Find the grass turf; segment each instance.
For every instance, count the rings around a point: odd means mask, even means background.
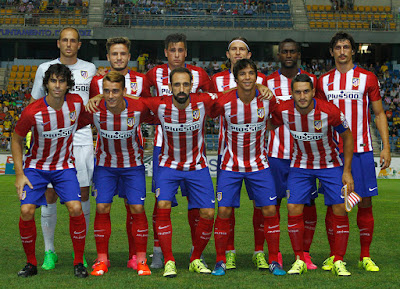
[[[185,198],[178,197],[179,206],[172,210],[173,238],[173,250],[177,263],[178,277],[173,279],[162,278],[162,269],[152,271],[153,276],[141,277],[126,267],[128,247],[125,226],[126,211],[122,200],[115,197],[111,214],[112,224],[112,234],[110,240],[110,252],[111,266],[108,273],[100,278],[91,276],[83,280],[73,277],[72,254],[72,245],[69,235],[67,209],[58,203],[58,220],[55,239],[55,246],[59,259],[56,269],[44,272],[40,267],[43,261],[44,247],[40,224],[40,209],[36,213],[37,236],[36,251],[39,265],[37,276],[25,279],[17,277],[17,273],[24,265],[26,261],[24,252],[20,241],[18,228],[19,212],[19,203],[14,186],[15,176],[1,176],[0,178],[1,226],[0,288],[71,288],[82,287],[91,288],[124,287],[151,288],[220,288],[227,286],[234,288],[251,288],[277,286],[281,288],[400,288],[398,259],[400,256],[398,227],[397,223],[399,219],[398,210],[400,206],[399,192],[400,180],[379,180],[380,196],[373,199],[375,220],[375,232],[371,250],[372,257],[382,270],[376,273],[366,272],[357,267],[360,249],[358,231],[356,223],[356,210],[350,213],[350,234],[348,250],[345,259],[348,269],[353,275],[349,278],[340,278],[320,269],[321,264],[329,253],[329,249],[324,226],[325,209],[321,195],[316,201],[318,209],[318,222],[311,253],[314,262],[319,268],[304,275],[276,277],[268,273],[255,270],[251,260],[253,249],[252,206],[243,189],[241,208],[236,211],[235,243],[237,251],[237,270],[229,271],[222,277],[207,275],[200,275],[188,272],[188,256],[191,245],[189,228],[187,220],[187,202]],[[287,231],[287,212],[283,205],[281,211],[281,249],[284,261],[284,269],[288,270],[294,260]],[[90,265],[96,257],[96,252],[93,231],[95,200],[91,198],[92,209],[90,229],[87,237],[85,254]],[[151,215],[154,203],[153,195],[149,192],[146,201],[146,209],[149,220],[149,239],[148,254],[152,251],[152,236]],[[204,253],[211,269],[214,265],[215,259],[214,242],[212,238]],[[150,178],[147,185],[150,189]]]

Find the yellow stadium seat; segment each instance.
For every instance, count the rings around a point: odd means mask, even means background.
[[[353,20],[354,18],[354,14],[348,14],[347,17],[348,20]]]
[[[13,14],[13,10],[11,9],[6,9],[5,13],[6,15],[11,16]]]
[[[374,19],[374,14],[367,14],[367,20],[371,21],[372,20]]]
[[[310,28],[316,28],[316,22],[315,21],[311,21],[309,22]]]
[[[365,11],[365,7],[363,6],[359,6],[358,9],[359,12],[364,12]]]
[[[78,8],[76,9],[75,10],[75,15],[78,16],[81,14],[81,10]]]
[[[18,70],[17,74],[16,79],[22,79],[23,77],[23,72],[19,72]]]
[[[326,20],[327,18],[327,13],[321,13],[321,18],[322,20]]]
[[[77,19],[74,19],[74,24],[76,25],[80,25],[81,23],[80,19],[79,18],[75,18]]]
[[[341,13],[340,15],[340,19],[343,20],[347,20],[347,14]]]
[[[365,6],[365,11],[366,13],[371,12],[371,6]]]
[[[318,5],[318,10],[321,12],[325,11],[325,6],[323,5]]]
[[[3,24],[4,22],[4,17],[0,17],[0,24]]]
[[[23,79],[22,82],[22,84],[27,85],[28,85],[29,81],[29,79]]]
[[[329,22],[325,21],[322,23],[322,25],[324,29],[328,29],[329,27]]]
[[[53,22],[54,24],[53,18],[47,18],[46,20],[46,24],[49,25],[53,25]]]
[[[33,69],[32,68],[30,65],[26,65],[24,71],[29,72]]]
[[[362,23],[363,29],[369,29],[370,27],[369,23],[368,22],[364,22]]]
[[[328,12],[332,10],[332,6],[328,5],[327,6],[326,4],[324,9],[327,13]]]
[[[88,21],[87,18],[82,18],[81,21],[82,26],[83,25],[87,25]]]
[[[4,24],[11,24],[11,18],[5,18],[4,20]]]
[[[18,71],[18,66],[17,65],[13,65],[11,69],[11,71],[16,72]]]
[[[68,18],[67,23],[69,25],[73,25],[74,23],[74,19],[72,18]]]
[[[391,11],[391,7],[389,6],[385,6],[384,9],[385,12],[390,12]]]
[[[318,5],[312,5],[312,11],[315,11],[313,12],[318,11]]]
[[[378,14],[373,14],[373,19],[379,21],[380,19],[380,15]]]
[[[316,28],[322,28],[322,23],[323,22],[320,21],[316,22]]]
[[[335,29],[336,27],[336,22],[331,21],[330,23],[329,21],[329,28],[331,29]]]
[[[372,12],[376,13],[378,10],[377,6],[372,6],[371,9]]]
[[[334,15],[334,19],[339,20],[340,18],[340,14],[336,13]]]
[[[357,22],[356,25],[357,30],[358,29],[362,29],[363,27],[361,22]]]
[[[34,79],[35,77],[36,71],[32,71],[30,74],[30,79]]]
[[[18,24],[18,18],[13,17],[11,20],[11,24],[16,25]]]
[[[22,80],[20,79],[16,79],[14,83],[17,85],[21,85],[22,84]]]
[[[25,23],[25,22],[24,18],[20,17],[18,19],[18,24],[20,25],[24,25]]]
[[[29,79],[30,77],[30,72],[26,72],[28,71],[24,72],[23,77],[23,79]]]
[[[396,30],[396,23],[392,22],[390,23],[389,24],[390,30]]]
[[[354,20],[359,21],[361,19],[361,15],[359,13],[355,13],[357,14],[354,14]]]
[[[391,20],[393,20],[393,14],[387,14],[386,17],[386,19]]]
[[[23,72],[25,70],[25,66],[23,65],[19,65],[18,67],[18,71],[21,72]]]
[[[334,14],[332,13],[327,13],[327,19],[329,20],[333,20],[334,18]]]
[[[343,28],[345,29],[349,29],[349,25],[350,27],[349,22],[343,22]]]
[[[319,20],[321,19],[321,13],[314,13],[314,19]]]
[[[41,25],[45,25],[46,23],[46,18],[40,18],[39,21],[40,26]]]
[[[38,67],[39,66],[33,65],[32,68],[32,72],[36,72]]]
[[[384,6],[378,6],[377,8],[379,12],[384,12],[384,8],[385,10]]]
[[[67,19],[65,18],[61,18],[60,21],[61,26],[62,25],[66,25],[67,23]]]
[[[355,29],[356,27],[356,23],[354,22],[350,22],[350,27],[351,29]]]
[[[16,72],[15,71],[11,71],[10,74],[10,79],[9,77],[10,81],[12,79],[13,81],[16,77]]]
[[[363,21],[367,20],[367,14],[363,13],[361,13],[360,16],[360,20],[365,20]]]
[[[5,8],[1,8],[0,11],[0,16],[4,16],[6,13],[6,12]]]
[[[308,14],[308,18],[310,19],[314,19],[315,17],[315,13],[311,12],[309,13]]]
[[[307,5],[306,8],[308,12],[312,11],[312,9],[311,5]],[[2,10],[3,10],[3,9],[2,8]]]

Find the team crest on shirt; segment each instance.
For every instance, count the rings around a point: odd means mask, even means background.
[[[263,106],[262,108],[258,108],[257,111],[257,116],[260,118],[264,118],[265,114],[265,110]]]
[[[81,72],[80,73],[83,78],[86,79],[89,77],[88,71],[81,70]]]
[[[322,121],[320,120],[315,120],[314,122],[314,126],[316,130],[320,130],[322,127]]]
[[[222,199],[222,192],[217,192],[217,200],[220,202]]]
[[[160,188],[157,188],[155,192],[156,197],[158,198],[160,194]]]
[[[194,110],[193,109],[192,116],[193,116],[193,120],[195,121],[199,120],[200,116],[200,110],[198,109]]]
[[[352,82],[352,86],[357,87],[359,86],[360,82],[360,78],[357,78],[353,77]]]
[[[135,117],[134,116],[132,117],[127,118],[127,123],[128,127],[132,127],[134,125],[135,121]]]
[[[136,94],[138,89],[137,82],[131,82],[131,94]]]
[[[72,111],[72,113],[71,111],[69,115],[71,122],[75,122],[77,117],[76,111]]]
[[[286,198],[289,199],[290,197],[290,190],[286,190]]]
[[[25,200],[26,196],[26,191],[23,191],[21,196],[21,200]]]

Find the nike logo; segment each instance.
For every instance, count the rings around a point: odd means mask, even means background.
[[[293,122],[288,122],[288,124],[295,124],[295,121],[291,121]]]
[[[289,225],[288,223],[288,227],[290,227],[288,228],[296,226],[298,224],[293,224]]]
[[[74,234],[80,234],[85,232],[87,230],[85,229],[80,232],[78,232],[74,231]]]
[[[145,200],[145,197],[142,197],[140,198],[142,202],[143,201]]]
[[[169,76],[165,76],[160,78],[163,79],[161,80],[169,78]]]
[[[274,197],[269,197],[269,198],[271,201],[276,199],[278,197],[276,196]]]
[[[42,126],[46,126],[45,125],[50,123],[50,121],[43,123],[41,123]]]
[[[335,83],[333,82],[329,82],[331,83],[327,83],[327,86],[329,86]]]
[[[106,231],[102,229],[100,230],[94,230],[95,233],[98,232]]]
[[[139,230],[138,228],[137,232],[141,233],[142,232],[147,232],[149,230]]]
[[[230,118],[235,117],[238,115],[236,114],[234,115],[229,115]]]
[[[274,87],[273,90],[280,89],[282,87],[280,86],[276,87]]]
[[[23,236],[20,237],[22,241],[23,240],[28,239],[32,237],[34,235],[31,235],[27,237],[21,237]]]
[[[100,124],[108,122],[106,121],[99,121]]]
[[[76,195],[80,198],[81,198],[81,194]]]
[[[229,83],[228,85],[223,85],[222,88],[229,87]]]
[[[375,188],[370,189],[372,188],[369,188],[370,193],[371,192],[377,189],[377,187],[373,187]]]
[[[359,229],[360,233],[361,232],[369,229],[366,228],[362,228],[364,229]]]
[[[271,229],[279,227],[279,225],[274,225],[276,226],[268,226],[268,229]]]
[[[343,225],[339,226],[338,224],[337,228],[342,228],[349,227],[347,225]]]
[[[166,225],[168,226],[159,226],[158,229],[161,230],[168,228],[170,225]]]
[[[344,196],[342,195],[339,196],[343,199],[344,199]]]
[[[215,203],[215,200],[211,200],[212,203]]]
[[[310,194],[313,195],[317,193],[317,191],[314,191]]]

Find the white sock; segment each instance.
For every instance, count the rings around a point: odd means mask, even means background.
[[[82,209],[85,219],[86,223],[86,232],[90,231],[89,230],[90,216],[90,200],[82,202],[81,201]]]
[[[45,247],[45,252],[49,250],[55,252],[54,243],[54,237],[55,229],[57,221],[57,204],[55,203],[53,204],[49,204],[46,206],[41,206],[41,224],[44,241]]]

